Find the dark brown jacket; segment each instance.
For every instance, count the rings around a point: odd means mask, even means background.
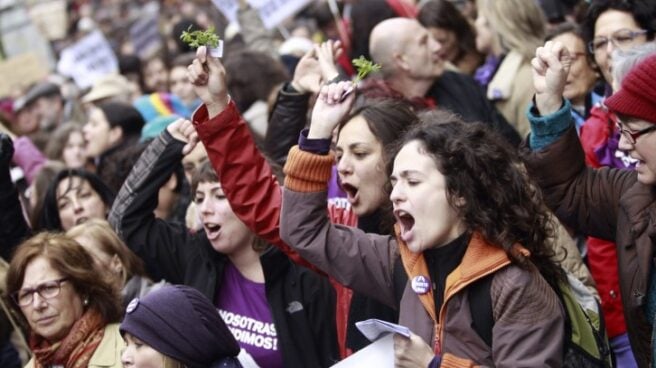
[[[639,366],[648,366],[650,359],[650,347],[651,325],[646,319],[644,311],[649,275],[654,259],[653,249],[656,238],[656,187],[638,183],[636,172],[609,168],[594,169],[585,167],[584,154],[573,126],[558,140],[539,151],[530,153],[527,157],[529,171],[538,182],[544,192],[547,203],[562,222],[587,235],[616,241],[620,276],[620,289],[624,306],[624,314],[633,351]]]

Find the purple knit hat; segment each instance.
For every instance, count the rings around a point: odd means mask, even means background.
[[[620,89],[603,102],[612,112],[643,120],[656,125],[656,54],[649,57],[632,69],[622,82]]]
[[[153,291],[142,298],[135,298],[128,305],[124,319],[120,326],[121,334],[129,333],[161,353],[175,359],[192,368],[216,366],[217,363],[228,357],[235,357],[239,354],[240,348],[234,337],[220,316],[217,310],[204,295],[195,289],[187,286],[179,285],[167,285]]]

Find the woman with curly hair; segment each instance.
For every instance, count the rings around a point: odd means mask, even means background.
[[[516,366],[561,366],[563,357],[564,314],[552,285],[562,277],[560,269],[552,261],[548,244],[552,233],[549,214],[511,148],[499,137],[481,124],[463,123],[458,117],[433,115],[422,124],[411,129],[389,157],[393,158],[390,195],[395,219],[395,237],[369,234],[357,229],[330,224],[326,212],[326,186],[333,158],[331,154],[317,154],[294,147],[290,152],[285,169],[286,174],[281,221],[281,237],[303,257],[332,276],[339,282],[399,310],[399,323],[410,328],[413,333],[410,338],[395,337],[395,366],[439,366],[440,362],[451,365]],[[340,103],[343,91],[350,86],[349,81],[325,86],[314,109],[308,139],[326,138],[349,111],[353,96]],[[474,326],[478,320],[471,311],[475,306],[470,297],[480,288],[486,289],[494,323],[490,336],[480,336]],[[400,285],[398,273],[406,273],[408,281]]]

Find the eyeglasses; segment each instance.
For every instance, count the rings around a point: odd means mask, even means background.
[[[597,37],[588,43],[588,48],[590,52],[594,54],[599,53],[607,48],[608,42],[610,42],[616,47],[620,49],[624,49],[625,47],[630,46],[635,38],[642,35],[646,34],[648,32],[644,30],[635,31],[627,29],[621,29],[612,33],[610,37],[602,37],[604,36]]]
[[[584,52],[570,52],[570,56],[573,62],[581,58],[586,56],[586,53]]]
[[[618,130],[632,145],[635,145],[638,138],[643,135],[651,132],[656,130],[656,124],[649,127],[642,129],[638,131],[633,131],[625,127],[623,122],[619,118],[616,114],[610,114],[611,118],[615,123]]]
[[[68,281],[68,278],[62,278],[56,280],[48,281],[41,284],[34,288],[28,288],[22,289],[12,294],[12,297],[16,304],[22,307],[32,304],[34,298],[34,294],[38,293],[40,297],[46,299],[50,299],[55,297],[60,294],[61,287],[61,283]]]

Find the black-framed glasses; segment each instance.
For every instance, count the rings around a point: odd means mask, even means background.
[[[59,279],[45,282],[40,284],[34,288],[27,288],[19,290],[11,295],[16,304],[22,307],[28,306],[33,303],[35,293],[38,293],[41,298],[46,299],[50,299],[59,295],[61,288],[61,283],[68,281],[67,277]]]
[[[592,54],[598,53],[606,49],[609,42],[611,42],[616,48],[623,49],[632,44],[633,40],[639,36],[644,35],[648,32],[645,30],[638,30],[638,31],[626,29],[621,29],[612,33],[610,37],[606,37],[602,36],[594,38],[593,40],[588,43],[588,49]]]
[[[651,126],[637,131],[633,131],[627,128],[620,118],[615,113],[611,113],[610,116],[611,120],[615,123],[617,129],[623,137],[624,137],[628,140],[630,144],[634,145],[639,137],[643,135],[651,132],[656,130],[656,125]]]

